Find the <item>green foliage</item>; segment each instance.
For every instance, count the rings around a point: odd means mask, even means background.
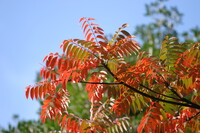
[[[188,32],[186,32],[182,33],[182,35],[187,42],[200,42],[200,28],[197,26],[193,28]]]
[[[80,118],[88,119],[89,117],[89,115],[90,103],[89,103],[87,94],[84,91],[83,84],[72,84],[68,86],[70,95],[70,101],[69,106],[70,104],[69,113],[73,113],[72,112],[76,115],[82,117]]]
[[[18,121],[17,126],[13,126],[9,124],[8,129],[0,129],[1,133],[41,133],[39,132],[44,133],[46,133],[50,131],[56,131],[54,130],[59,131],[60,129],[60,127],[53,121],[47,121],[47,123],[43,124],[40,120],[34,121],[36,120],[27,120],[29,121],[23,120],[19,120],[19,123]]]
[[[144,24],[136,26],[136,30],[134,34],[138,36],[142,42],[143,48],[146,51],[152,55],[153,55],[157,56],[159,53],[160,45],[162,41],[166,35],[169,35],[177,37],[179,35],[178,34],[174,27],[179,24],[181,24],[182,17],[182,13],[180,13],[176,7],[167,7],[164,3],[169,0],[158,0],[149,4],[146,4],[146,11],[145,15],[148,17],[151,17],[153,20],[154,21],[148,24]]]

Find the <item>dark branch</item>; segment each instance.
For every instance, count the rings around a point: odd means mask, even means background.
[[[172,104],[177,105],[189,107],[193,108],[200,109],[200,106],[195,104],[192,104],[192,105],[187,102],[187,103],[176,102],[172,101],[165,100],[160,98],[156,98],[156,97],[150,95],[138,90],[135,88],[123,82],[119,82],[130,89],[135,92],[141,94],[141,95],[149,98],[153,100],[159,101]],[[108,69],[107,70],[117,81],[119,80],[112,72],[108,67],[107,65],[102,62],[102,65],[106,68],[104,69]]]
[[[194,118],[198,116],[199,114],[200,116],[200,112],[199,112],[196,114],[191,117],[190,117],[185,121],[189,121]]]
[[[95,84],[102,84],[113,85],[117,85],[122,83],[109,83],[101,82],[103,83],[97,82],[89,82],[85,81],[81,81],[78,83],[82,83]]]
[[[140,91],[133,87],[125,83],[123,83],[123,85],[131,89],[131,90],[136,92],[146,97],[150,98],[154,100],[163,102],[172,104],[177,105],[189,107],[194,108],[200,109],[200,106],[196,105],[198,106],[189,105],[191,104],[182,103],[171,101],[166,100],[154,97],[155,96],[152,96]]]
[[[173,93],[178,97],[180,98],[180,101],[182,101],[192,105],[196,106],[196,104],[179,95],[170,85],[164,78],[161,74],[160,76],[163,78],[165,86]]]
[[[147,87],[142,84],[139,84],[140,86],[156,94],[169,98],[176,100],[181,100],[179,99],[178,99],[174,97],[169,96],[162,94],[150,89],[150,88]]]

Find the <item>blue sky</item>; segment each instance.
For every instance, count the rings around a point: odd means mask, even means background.
[[[14,124],[12,120],[12,114],[19,114],[21,119],[38,119],[38,115],[35,113],[38,111],[39,105],[37,101],[27,100],[24,93],[26,85],[34,84],[36,76],[36,72],[38,72],[41,67],[42,59],[51,52],[55,52],[60,51],[59,46],[64,39],[77,38],[83,38],[81,28],[78,20],[82,17],[91,17],[96,18],[96,22],[104,29],[107,34],[115,32],[119,26],[125,23],[129,23],[130,27],[126,30],[133,32],[136,25],[144,23],[149,23],[150,19],[144,16],[145,9],[144,4],[154,0],[102,0],[100,1],[88,0],[13,0],[0,0],[0,73],[0,125],[6,127],[8,123]],[[183,20],[183,24],[177,27],[176,28],[180,31],[185,31],[197,25],[200,25],[200,7],[199,9],[200,1],[198,0],[190,0],[178,1],[170,0],[167,4],[177,6],[180,11],[184,14]]]

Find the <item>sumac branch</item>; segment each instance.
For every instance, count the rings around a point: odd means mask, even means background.
[[[105,37],[104,30],[95,23],[93,18],[87,18],[85,17],[80,19],[85,39],[86,40],[74,39],[64,40],[60,47],[63,53],[51,53],[44,58],[44,67],[41,68],[40,75],[44,80],[26,88],[26,97],[34,99],[43,99],[43,104],[40,119],[44,122],[48,119],[56,120],[61,127],[63,131],[69,132],[92,133],[114,133],[131,132],[130,117],[130,113],[133,115],[140,111],[145,112],[139,126],[137,132],[142,133],[144,130],[146,133],[163,132],[198,132],[200,129],[200,112],[200,43],[188,44],[178,42],[177,38],[166,36],[161,45],[160,55],[156,57],[151,56],[147,53],[141,50],[139,45],[131,34],[124,30],[128,25],[124,24],[116,32],[110,41]],[[90,119],[83,119],[68,112],[69,94],[67,84],[78,84],[82,83],[88,93],[88,99],[91,103],[90,115]],[[134,60],[129,62],[125,59],[134,55]]]

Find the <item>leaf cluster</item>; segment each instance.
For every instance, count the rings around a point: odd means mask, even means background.
[[[26,88],[26,97],[34,99],[42,99],[43,103],[40,117],[43,123],[48,119],[55,120],[61,128],[62,131],[71,132],[92,133],[105,132],[103,133],[127,132],[131,132],[129,115],[142,111],[146,112],[143,117],[138,128],[138,132],[174,132],[197,131],[200,129],[199,125],[200,93],[199,89],[200,72],[198,68],[200,67],[200,45],[198,42],[191,45],[184,43],[179,43],[177,38],[166,36],[163,42],[159,57],[154,57],[141,50],[139,45],[131,34],[124,30],[128,25],[124,24],[119,28],[109,41],[104,35],[104,31],[98,24],[94,23],[94,19],[83,17],[80,20],[85,38],[85,40],[75,39],[64,40],[60,47],[64,53],[51,53],[44,58],[44,67],[40,70],[40,75],[44,80]],[[88,98],[91,104],[90,113],[90,118],[84,119],[69,112],[68,111],[70,101],[69,84],[82,84],[88,94]],[[136,55],[135,63],[131,65],[131,62],[125,61],[125,58],[132,55]],[[111,77],[113,82],[108,82],[107,77]]]

